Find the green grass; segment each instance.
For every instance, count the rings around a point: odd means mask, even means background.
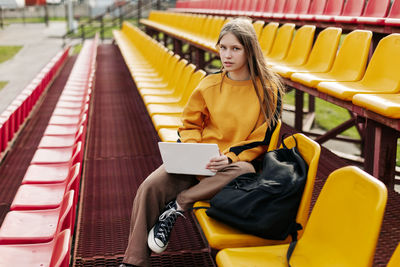
[[[73,46],[72,50],[72,54],[74,55],[79,54],[82,48],[82,44],[78,44],[74,46]]]
[[[316,108],[316,113],[315,122],[318,127],[325,130],[329,130],[337,126],[341,123],[349,119],[350,115],[347,110],[318,98],[316,98],[316,104],[315,110]],[[355,127],[352,127],[341,134],[349,137],[359,139],[360,137]],[[284,102],[290,105],[294,105],[294,92],[293,90],[286,94]],[[308,96],[304,98],[305,107],[309,106],[308,105]]]
[[[351,117],[347,110],[325,101],[318,98],[316,98],[316,113],[315,122],[318,127],[325,130],[329,130],[337,126],[341,123],[345,121]],[[353,127],[340,134],[349,137],[359,139],[360,137],[355,127]],[[294,105],[295,100],[294,96],[294,92],[293,90],[285,95],[284,103],[290,105]],[[400,138],[397,144],[397,152],[396,165],[400,167]],[[308,105],[308,97],[304,98],[305,107],[309,106]]]
[[[8,82],[4,81],[0,81],[0,90],[1,90],[6,86]]]
[[[19,52],[22,47],[23,46],[0,46],[0,63],[4,62],[12,58]]]
[[[400,166],[400,139],[398,139],[397,147],[397,151],[396,164],[398,166]]]
[[[101,37],[100,33],[101,29],[101,23],[98,21],[94,21],[90,24],[86,24],[84,27],[84,31],[85,39],[89,38],[93,38],[95,36],[96,32],[98,32],[100,37]],[[109,39],[113,38],[112,31],[115,29],[119,30],[120,29],[118,21],[115,21],[114,25],[113,25],[111,20],[104,20],[104,30],[103,35],[104,39]],[[75,38],[81,38],[82,36],[82,27],[78,27],[78,28],[75,33],[73,33],[68,37]],[[137,19],[129,19],[123,21],[127,21],[136,26],[138,25]]]

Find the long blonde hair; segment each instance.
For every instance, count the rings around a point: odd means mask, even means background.
[[[266,120],[266,121],[271,120],[270,126],[276,123],[280,116],[273,116],[278,106],[274,104],[278,101],[278,94],[282,98],[285,90],[279,76],[269,68],[266,63],[255,31],[249,19],[245,18],[236,18],[225,24],[222,29],[218,38],[217,46],[219,46],[221,39],[228,33],[232,33],[243,46],[247,59],[250,76],[260,103],[261,108]],[[262,86],[264,98],[261,98],[257,84],[257,77],[259,78]],[[281,110],[278,110],[280,115]],[[277,91],[275,94],[275,87]]]

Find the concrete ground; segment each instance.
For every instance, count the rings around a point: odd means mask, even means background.
[[[11,59],[0,64],[0,81],[7,81],[8,83],[0,92],[0,113],[7,108],[7,107],[18,95],[34,78],[40,71],[58,52],[62,50],[62,37],[66,31],[66,22],[50,22],[48,27],[43,23],[21,24],[12,24],[0,30],[0,45],[4,46],[20,45],[24,47]]]

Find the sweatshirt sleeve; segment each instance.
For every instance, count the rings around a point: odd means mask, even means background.
[[[182,120],[183,126],[179,128],[178,133],[180,137],[180,141],[186,143],[198,143],[202,141],[202,132],[205,121],[209,116],[205,103],[203,96],[200,90],[196,89],[193,93],[189,99],[187,104],[184,109],[182,115]]]

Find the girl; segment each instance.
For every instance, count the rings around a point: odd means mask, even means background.
[[[159,254],[166,249],[172,228],[178,216],[183,216],[184,211],[188,210],[196,201],[210,199],[234,178],[245,173],[256,172],[251,162],[266,151],[273,131],[280,116],[281,110],[280,98],[283,94],[283,88],[277,75],[267,68],[256,34],[250,21],[246,19],[235,19],[224,25],[218,39],[217,45],[222,63],[222,71],[208,76],[201,81],[189,100],[182,114],[183,125],[178,131],[181,142],[217,143],[221,151],[220,156],[211,159],[207,167],[211,171],[216,172],[215,176],[202,178],[188,175],[168,174],[162,165],[146,178],[138,190],[133,205],[129,240],[124,259],[120,267],[127,266],[149,266],[150,249]]]

